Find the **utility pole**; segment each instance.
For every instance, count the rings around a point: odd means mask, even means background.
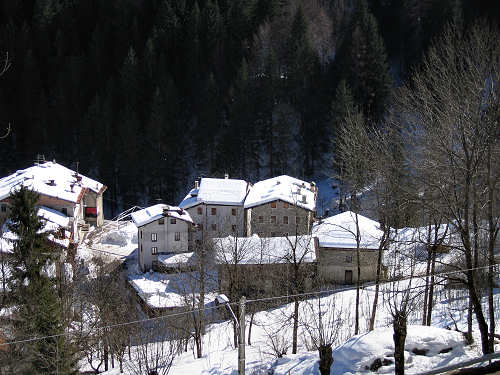
[[[240,309],[239,326],[238,359],[238,375],[245,375],[245,310],[246,300],[245,296],[241,296],[240,303],[239,309]]]
[[[224,304],[228,308],[232,315],[236,326],[238,330],[238,375],[245,375],[245,315],[246,297],[244,296],[240,297],[239,308],[240,314],[238,320],[232,309],[228,299],[226,295],[221,294],[216,297],[216,303],[220,304]]]

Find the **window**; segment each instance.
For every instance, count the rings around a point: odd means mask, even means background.
[[[271,216],[271,224],[276,224],[277,223],[276,216]]]
[[[277,202],[275,201],[273,202],[271,202],[271,208],[276,208],[277,206]]]
[[[157,242],[157,233],[151,233],[151,241],[153,242]]]
[[[214,207],[212,207],[211,210],[211,215],[216,215],[217,213],[217,209]]]
[[[283,224],[288,224],[289,223],[288,218],[288,216],[283,216]]]
[[[7,206],[3,204],[1,206],[1,212],[6,212],[7,210]]]
[[[236,208],[232,208],[231,213],[232,211],[232,216],[236,216],[237,214],[237,209]]]
[[[158,224],[160,225],[164,225],[164,219],[162,218],[158,220]]]
[[[352,255],[350,255],[346,256],[346,260],[345,258],[346,263],[352,263]]]
[[[288,209],[289,207],[289,203],[288,202],[284,202],[283,204],[283,208]]]
[[[180,241],[180,232],[175,232],[175,239],[174,237],[175,241]]]
[[[157,255],[158,253],[158,248],[156,247],[152,247],[151,250],[152,255]]]
[[[236,232],[236,225],[232,225],[232,232]]]
[[[140,247],[140,251],[142,254],[143,248],[142,243]]]
[[[202,215],[203,213],[203,211],[202,207],[197,207],[197,213],[198,215]]]
[[[264,223],[264,220],[263,216],[259,216],[258,218],[258,222],[260,223]]]
[[[143,234],[141,229],[140,233],[140,237],[142,240],[142,234]]]
[[[176,219],[175,218],[171,218],[170,220],[170,224],[176,224]]]
[[[211,224],[211,229],[212,231],[216,231],[217,229],[217,225],[215,224]]]
[[[296,217],[296,224],[300,224],[300,217]]]

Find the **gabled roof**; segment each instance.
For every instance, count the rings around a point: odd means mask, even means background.
[[[355,213],[351,211],[347,211],[325,219],[318,223],[314,224],[312,234],[318,238],[320,247],[333,248],[356,248],[356,226]],[[364,216],[357,214],[361,239],[360,244],[360,248],[365,249],[378,249],[379,244],[383,233],[380,229],[379,223]]]
[[[250,237],[236,237],[230,236],[223,238],[214,238],[212,239],[216,253],[216,262],[222,264],[262,264],[285,263],[293,263],[292,258],[294,249],[298,261],[309,263],[316,261],[316,256],[313,237],[309,235],[301,236],[277,237],[270,237],[262,238],[255,234]]]
[[[248,208],[260,205],[274,201],[281,200],[306,209],[311,211],[315,211],[316,201],[315,187],[312,184],[286,175],[280,176],[261,181],[254,184],[245,200],[244,207]]]
[[[186,209],[201,203],[219,205],[231,205],[242,206],[246,196],[248,188],[248,183],[243,180],[224,178],[225,179],[213,178],[202,178],[200,184],[199,188],[192,189],[179,205],[179,207]]]
[[[14,189],[19,186],[25,186],[41,194],[57,198],[74,203],[78,202],[81,198],[84,189],[88,189],[100,194],[107,188],[103,184],[80,174],[57,163],[49,161],[49,162],[40,163],[26,169],[18,171],[10,175],[0,179],[0,201],[9,197]]]
[[[159,219],[163,217],[169,217],[179,219],[185,221],[189,223],[194,223],[189,213],[183,209],[175,206],[171,206],[164,204],[158,204],[135,212],[131,214],[132,219],[136,226],[139,227],[143,226]]]

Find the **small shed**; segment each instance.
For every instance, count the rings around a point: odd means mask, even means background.
[[[352,211],[347,211],[342,213],[322,220],[314,225],[313,232],[317,246],[318,260],[318,270],[319,276],[323,281],[327,282],[351,284],[357,282],[357,263],[356,259],[357,241],[357,226],[359,227],[360,241],[360,272],[362,282],[375,280],[376,276],[379,245],[383,233],[380,229],[379,223]]]

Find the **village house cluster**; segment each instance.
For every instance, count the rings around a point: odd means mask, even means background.
[[[244,180],[230,179],[226,174],[225,178],[199,178],[178,206],[158,204],[133,213],[132,218],[138,229],[139,263],[142,272],[153,271],[169,273],[181,269],[189,270],[189,264],[198,252],[211,250],[215,257],[221,291],[227,289],[230,277],[227,265],[231,264],[237,266],[246,289],[268,293],[276,289],[278,281],[272,278],[288,276],[290,263],[300,261],[306,274],[304,282],[306,287],[316,286],[320,283],[352,283],[357,281],[355,256],[356,244],[354,213],[349,212],[323,219],[316,218],[316,205],[318,189],[314,182],[307,182],[285,175],[271,178],[252,184]],[[375,279],[380,233],[377,222],[358,215],[361,233],[361,282]]]
[[[326,218],[316,218],[316,205],[318,190],[317,184],[284,175],[253,183],[238,179],[231,179],[226,174],[225,178],[198,178],[183,200],[177,205],[157,204],[132,213],[131,217],[137,228],[137,250],[140,272],[156,271],[160,277],[173,278],[175,273],[195,271],[194,263],[202,252],[208,253],[218,275],[218,289],[223,292],[230,288],[231,268],[237,267],[240,281],[248,293],[270,294],[279,292],[279,285],[293,277],[290,265],[299,261],[304,275],[304,289],[310,289],[326,283],[355,283],[357,279],[355,217],[352,211]],[[44,220],[50,243],[64,247],[79,245],[92,227],[100,227],[104,224],[103,207],[103,196],[106,186],[52,161],[44,161],[0,179],[0,225],[2,229],[0,244],[4,253],[12,252],[12,235],[5,224],[9,218],[12,203],[11,196],[18,186],[25,186],[39,193],[38,215]],[[378,223],[358,214],[361,281],[375,280],[377,259],[381,234]]]
[[[2,228],[1,251],[8,253],[12,247],[12,235],[5,224],[9,217],[12,205],[12,195],[21,185],[39,193],[39,205],[38,214],[45,223],[44,230],[51,233],[48,237],[49,241],[60,246],[67,247],[71,244],[78,244],[91,226],[100,227],[104,223],[103,204],[103,196],[106,186],[77,172],[67,168],[53,161],[41,161],[28,168],[19,171],[0,179],[0,227]]]

